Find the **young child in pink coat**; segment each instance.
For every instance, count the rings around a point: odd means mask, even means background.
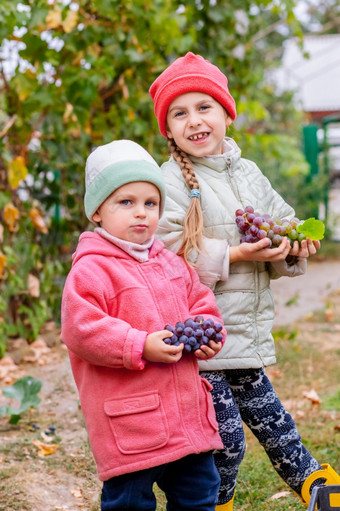
[[[87,158],[86,169],[85,211],[88,218],[99,226],[94,231],[81,234],[64,290],[62,304],[62,339],[67,346],[91,447],[103,485],[101,500],[101,510],[156,510],[156,500],[152,489],[155,482],[166,494],[169,511],[193,510],[214,511],[220,479],[214,464],[212,451],[222,447],[210,392],[212,386],[199,376],[197,359],[210,358],[221,349],[221,343],[210,342],[193,353],[184,352],[182,345],[167,345],[163,340],[173,334],[163,327],[199,315],[222,323],[212,290],[201,284],[195,271],[181,258],[164,248],[163,243],[153,238],[163,211],[166,193],[161,171],[153,159],[140,145],[128,140],[119,140],[99,147]]]

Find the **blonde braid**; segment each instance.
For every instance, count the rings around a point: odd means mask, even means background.
[[[203,216],[199,197],[191,197],[190,204],[185,216],[184,223],[182,244],[177,253],[181,256],[188,262],[188,258],[191,251],[194,249],[200,252],[203,245]],[[195,174],[191,160],[185,152],[181,151],[173,139],[168,138],[168,143],[171,153],[181,169],[183,177],[187,185],[190,190],[199,190],[199,184]]]

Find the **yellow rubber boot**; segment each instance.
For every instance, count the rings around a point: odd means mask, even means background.
[[[232,511],[233,509],[233,505],[234,495],[231,500],[225,504],[219,505],[218,504],[215,508],[215,511]]]
[[[300,499],[305,507],[309,507],[308,506],[311,496],[311,487],[314,482],[318,479],[323,479],[326,481],[322,484],[329,485],[340,485],[340,477],[334,469],[328,464],[322,464],[322,470],[318,470],[312,473],[305,481],[302,487]],[[340,507],[340,496],[337,494],[332,494],[332,507]]]

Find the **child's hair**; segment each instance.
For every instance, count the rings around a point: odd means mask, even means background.
[[[154,108],[160,131],[163,136],[167,138],[171,153],[181,169],[183,177],[191,192],[191,201],[185,217],[182,245],[177,253],[187,259],[189,254],[194,248],[198,251],[203,248],[203,218],[199,196],[199,185],[189,156],[178,147],[173,139],[167,137],[166,119],[169,106],[176,97],[189,92],[201,92],[209,95],[222,105],[232,120],[236,119],[236,107],[235,102],[229,91],[227,78],[220,69],[199,55],[189,52],[183,57],[177,59],[158,76],[149,89],[150,94],[154,102]]]
[[[183,177],[188,187],[192,192],[189,208],[187,210],[184,221],[184,226],[182,238],[182,243],[177,253],[187,261],[190,253],[194,248],[199,253],[203,246],[203,217],[200,200],[199,184],[195,174],[191,160],[185,152],[180,149],[172,138],[168,138],[168,143],[171,153],[181,169]],[[195,192],[192,190],[198,190]]]

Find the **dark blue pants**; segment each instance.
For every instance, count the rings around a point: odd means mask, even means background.
[[[141,471],[125,474],[112,478],[104,482],[101,497],[101,511],[156,511],[156,500],[153,490],[153,484],[156,483],[165,493],[167,500],[167,511],[214,511],[220,482],[220,478],[214,463],[212,452],[193,454],[173,462]]]
[[[248,426],[265,450],[274,468],[280,476],[295,492],[300,493],[303,484],[307,477],[321,467],[315,458],[311,455],[302,442],[294,421],[290,414],[284,408],[263,369],[240,369],[219,371],[202,372],[201,376],[207,379],[213,386],[212,394],[219,428],[219,432],[223,442],[224,449],[214,453],[216,465],[221,477],[221,483],[218,500],[219,505],[230,501],[235,489],[237,473],[245,451],[245,442],[242,421]]]

